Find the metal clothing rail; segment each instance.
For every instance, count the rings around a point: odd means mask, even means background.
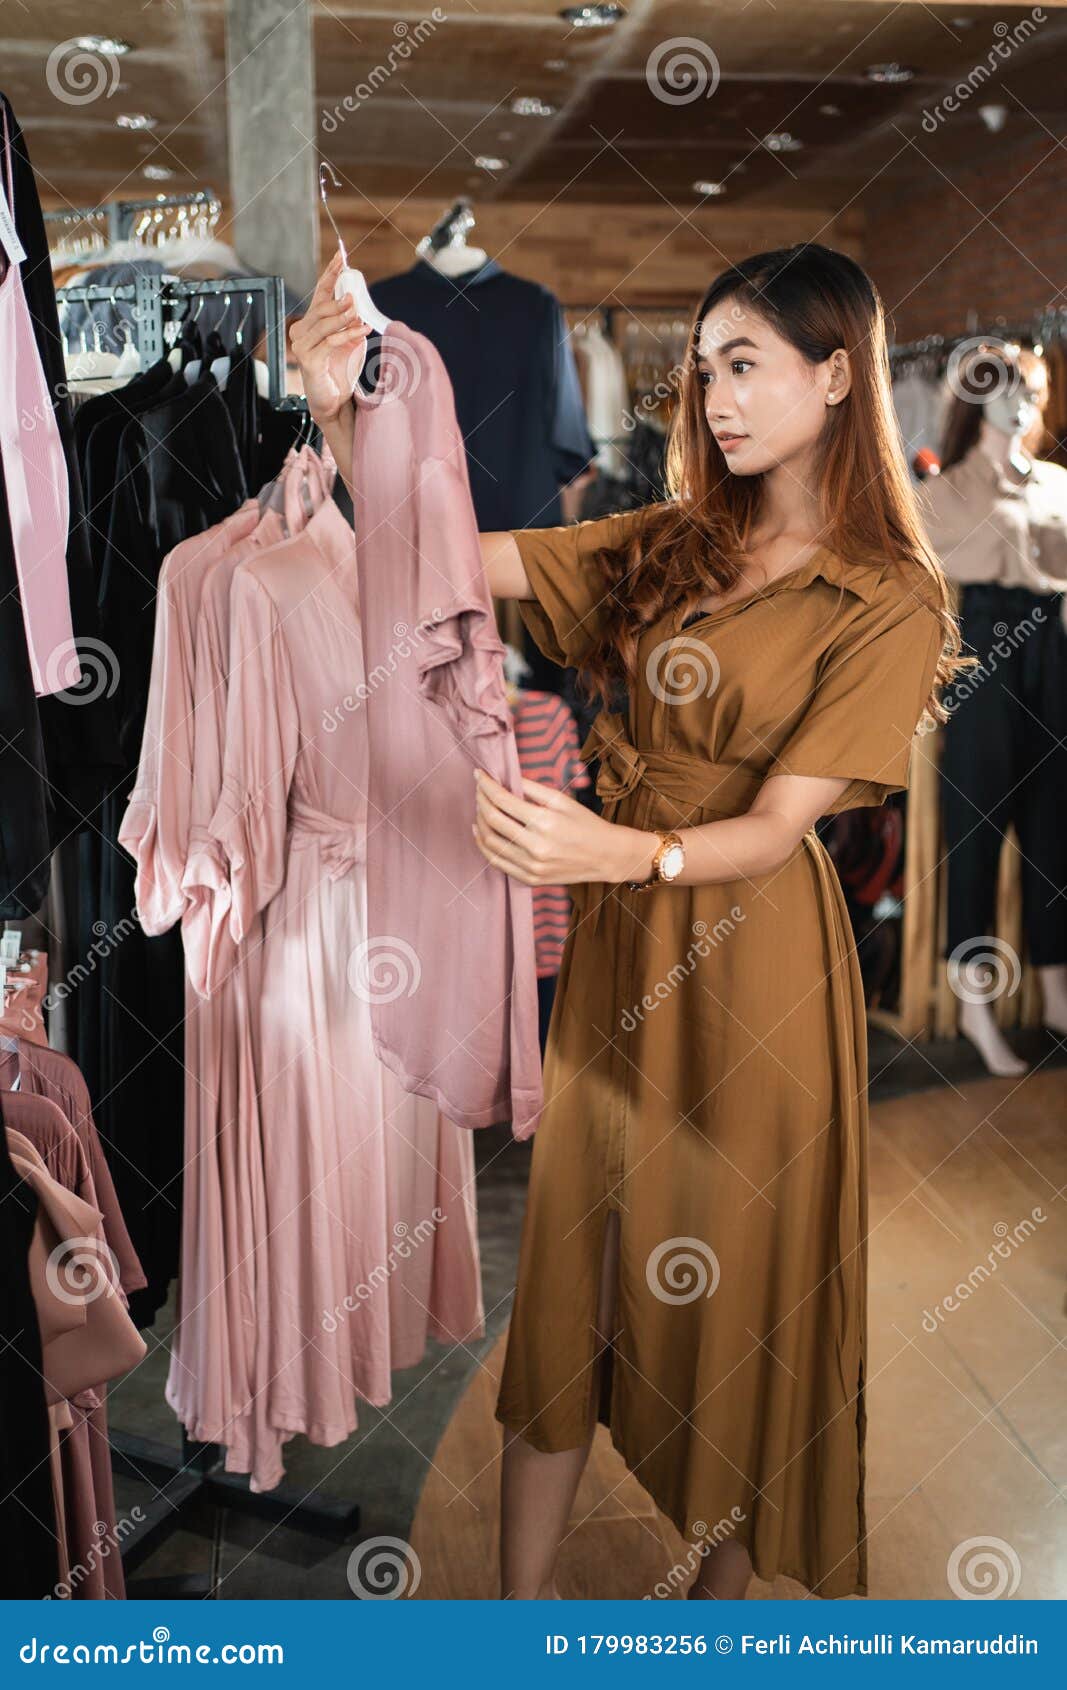
[[[970,327],[966,331],[945,335],[935,333],[914,341],[890,344],[888,352],[891,365],[926,358],[939,358],[947,356],[957,347],[965,343],[984,340],[1029,343],[1046,343],[1051,340],[1067,340],[1067,308],[1050,307],[1044,311],[1037,313],[1027,322],[1008,323],[1002,322]]]
[[[277,408],[299,408],[286,401],[286,377],[284,283],[279,275],[188,280],[157,275],[138,276],[133,283],[74,285],[56,290],[58,303],[80,303],[132,301],[137,346],[144,367],[164,357],[168,349],[164,332],[165,308],[169,303],[202,297],[239,296],[243,293],[258,294],[263,297],[267,348],[268,392],[270,403]]]
[[[163,211],[185,207],[220,205],[219,196],[211,188],[183,194],[161,194],[142,199],[110,201],[91,207],[72,207],[55,209],[44,213],[45,225],[68,224],[106,217],[109,241],[113,244],[128,238],[131,227],[136,217],[146,211]]]

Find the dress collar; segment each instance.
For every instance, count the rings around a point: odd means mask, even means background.
[[[884,572],[883,565],[847,563],[827,547],[819,547],[804,564],[733,602],[693,616],[693,623],[726,616],[750,603],[768,599],[779,592],[804,588],[818,577],[837,587],[843,587],[868,604],[872,601]],[[679,626],[685,620],[679,611]]]

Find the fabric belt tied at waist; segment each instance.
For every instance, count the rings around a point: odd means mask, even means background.
[[[336,818],[305,803],[291,798],[288,807],[288,821],[291,838],[295,844],[302,838],[317,842],[330,879],[336,880],[366,859],[366,824],[362,821],[347,821]]]
[[[614,821],[621,801],[641,784],[666,801],[667,812],[651,824],[664,828],[700,825],[701,821],[743,814],[757,795],[764,777],[745,765],[732,765],[681,752],[638,750],[629,738],[624,718],[617,712],[600,711],[579,753],[584,760],[600,759],[596,787],[605,820]],[[607,883],[585,882],[571,885],[568,890],[583,920],[596,893],[601,892],[588,917],[593,933],[598,930],[601,906],[616,888]],[[669,808],[674,804],[684,813],[671,818]],[[623,886],[624,895],[641,897],[649,894],[627,894]]]

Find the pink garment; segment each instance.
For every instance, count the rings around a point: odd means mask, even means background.
[[[126,1295],[148,1284],[126,1225],[91,1110],[88,1088],[78,1065],[65,1053],[19,1038],[15,1052],[0,1053],[0,1090],[9,1090],[17,1078],[20,1095],[45,1097],[55,1104],[74,1133],[84,1155],[87,1174],[93,1185],[90,1201],[101,1209],[107,1244],[116,1261],[122,1290]],[[34,1141],[52,1173],[76,1191],[81,1187],[71,1184],[69,1164],[56,1166],[49,1147],[36,1136]]]
[[[261,518],[256,500],[250,499],[230,517],[175,547],[163,560],[157,586],[151,674],[137,778],[119,828],[118,841],[136,862],[135,895],[138,917],[146,934],[162,935],[180,919],[185,905],[180,883],[185,867],[192,788],[194,718],[191,710],[195,637],[201,589],[207,574],[219,557],[253,531]]]
[[[370,749],[369,823],[367,850],[369,930],[360,972],[369,983],[375,1049],[408,1090],[434,1098],[451,1120],[472,1129],[509,1119],[516,1139],[530,1137],[542,1110],[542,1090],[531,888],[487,864],[470,833],[475,811],[473,769],[478,765],[518,795],[521,777],[502,667],[503,652],[484,575],[465,457],[447,372],[430,340],[394,321],[383,334],[378,384],[371,395],[357,388],[353,481],[366,690],[359,706],[367,715]]]
[[[57,1102],[31,1088],[46,1058],[69,1064],[69,1059],[20,1044],[20,1090],[1,1099],[12,1163],[33,1185],[42,1204],[30,1257],[42,1335],[51,1431],[51,1470],[57,1522],[60,1581],[56,1594],[85,1599],[123,1598],[125,1586],[117,1536],[104,1382],[142,1360],[147,1348],[125,1311],[128,1269],[115,1247],[123,1228],[108,1176],[105,1195],[99,1197],[91,1170],[91,1137],[84,1123],[76,1130]]]
[[[38,697],[75,687],[82,676],[72,628],[66,556],[69,522],[69,494],[67,465],[25,295],[19,262],[8,261],[0,282],[0,463],[4,479],[20,597],[33,683]],[[7,203],[13,220],[15,212],[10,138],[5,108],[3,144],[7,170]],[[0,265],[5,263],[4,247],[0,243]]]
[[[201,588],[190,713],[195,725],[189,831],[183,854],[195,866],[184,873],[182,933],[186,959],[186,1158],[177,1321],[165,1396],[191,1437],[224,1445],[230,1471],[257,1470],[256,1449],[274,1449],[265,1390],[270,1310],[264,1299],[267,1230],[256,1081],[251,1035],[257,988],[258,944],[230,944],[225,922],[213,924],[213,889],[202,882],[214,875],[214,887],[226,884],[207,831],[221,789],[228,665],[230,583],[234,566],[301,530],[310,515],[331,493],[336,467],[307,448],[289,454],[273,499],[255,529],[214,561]],[[216,1084],[205,1088],[205,1076],[216,1076]]]
[[[309,520],[304,534],[237,564],[230,584],[228,691],[222,788],[207,844],[189,863],[187,886],[205,885],[215,904],[212,931],[225,919],[233,944],[256,947],[256,991],[250,994],[266,1236],[256,1255],[257,1322],[270,1347],[257,1360],[256,1387],[267,1407],[266,1432],[257,1427],[251,1486],[270,1489],[282,1478],[282,1447],[295,1432],[332,1446],[357,1429],[356,1397],[384,1406],[391,1398],[391,1372],[421,1359],[428,1334],[448,1344],[482,1335],[484,1327],[476,1230],[472,1141],[425,1099],[410,1097],[373,1053],[369,1007],[348,966],[366,940],[364,849],[368,749],[364,711],[350,697],[361,681],[362,660],[352,531],[331,500]]]

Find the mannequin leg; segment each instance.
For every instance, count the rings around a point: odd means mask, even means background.
[[[1067,783],[1067,639],[1057,605],[1027,643],[1027,689],[1023,699],[1030,716],[1031,761],[1026,777],[1019,787],[1016,823],[1020,843],[1023,913],[1029,958],[1037,973],[1042,992],[1044,1025],[1061,1037],[1067,1036],[1067,826],[1064,821],[1063,801]]]
[[[555,1563],[596,1429],[598,1393],[595,1388],[587,1439],[576,1449],[552,1453],[540,1452],[515,1431],[505,1427],[501,1482],[501,1596],[516,1599],[551,1599],[560,1596],[555,1584]],[[618,1214],[613,1209],[608,1216],[601,1266],[597,1327],[600,1345],[607,1343],[613,1334],[618,1260]]]
[[[1026,765],[1026,729],[1016,693],[1022,693],[1023,681],[1014,650],[1006,660],[993,655],[997,627],[1007,620],[1008,601],[1003,589],[965,589],[961,619],[965,647],[988,667],[950,716],[945,729],[941,770],[944,832],[948,856],[948,897],[946,955],[957,965],[951,983],[959,1002],[958,1031],[977,1048],[991,1074],[1018,1077],[1028,1065],[1015,1055],[994,1017],[996,971],[978,960],[983,953],[996,957],[998,943],[994,930],[998,868],[1005,829],[1017,810],[1013,793]]]

